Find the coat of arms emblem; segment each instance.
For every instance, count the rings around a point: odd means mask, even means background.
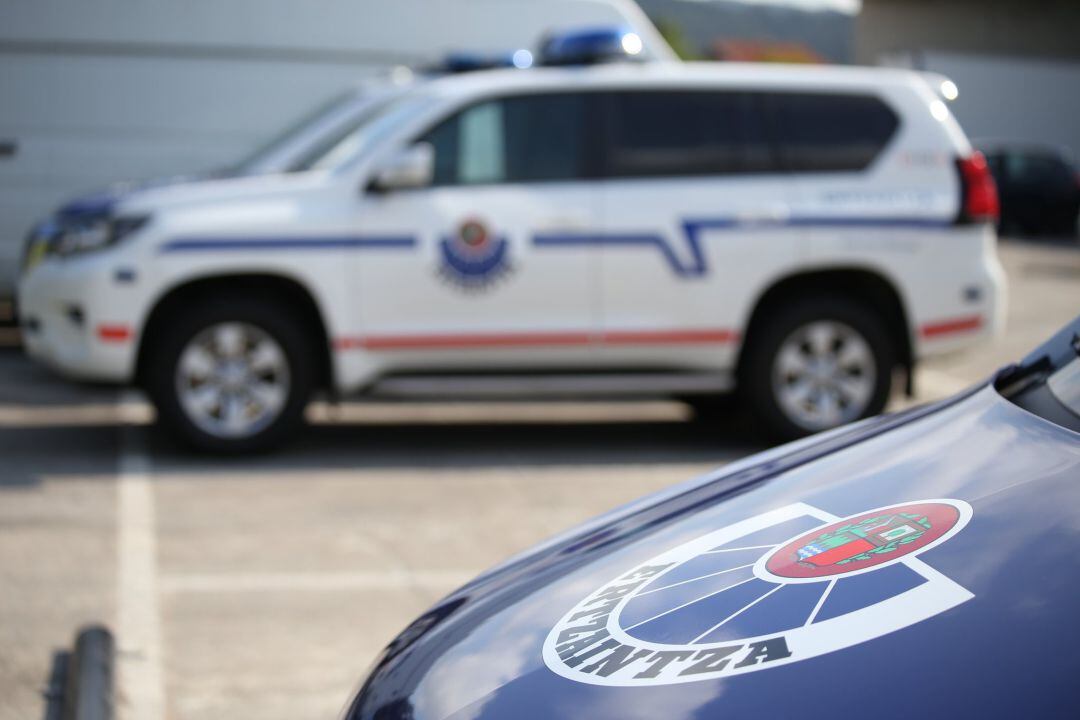
[[[588,684],[627,686],[673,684],[745,674],[798,662],[867,642],[921,622],[971,600],[972,593],[933,566],[933,551],[961,531],[972,517],[972,506],[958,499],[931,499],[886,506],[843,517],[805,503],[796,503],[750,517],[669,549],[619,574],[571,607],[548,635],[543,652],[547,667],[564,678]]]
[[[916,541],[928,530],[933,529],[927,516],[914,513],[900,513],[866,519],[856,524],[842,527],[835,531],[822,534],[796,551],[799,563],[808,567],[820,568],[829,565],[844,565],[857,560],[869,560],[875,555],[882,555],[894,552],[904,545]]]
[[[455,234],[443,238],[439,243],[440,276],[457,286],[470,291],[480,291],[489,289],[512,270],[509,255],[509,243],[506,238],[492,235],[486,225],[478,219],[470,218],[462,223]]]

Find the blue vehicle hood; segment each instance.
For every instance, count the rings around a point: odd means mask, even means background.
[[[937,407],[879,420],[780,452],[614,514],[496,569],[444,599],[404,631],[382,654],[348,712],[348,718],[550,719],[776,717],[831,718],[854,707],[878,717],[1058,717],[1080,699],[1075,678],[1080,670],[1080,612],[1080,436],[1014,406],[988,385]]]

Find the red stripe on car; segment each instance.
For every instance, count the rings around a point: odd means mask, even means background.
[[[485,334],[377,335],[361,337],[341,337],[334,341],[335,350],[367,349],[386,350],[479,348],[484,347],[533,347],[582,346],[592,344],[626,345],[637,344],[647,345],[658,344],[723,344],[737,341],[739,336],[735,331],[720,329],[708,330],[689,329],[691,330],[615,331],[601,333],[575,332],[500,333]]]
[[[97,326],[97,334],[99,339],[104,342],[127,342],[132,338],[133,333],[130,327],[125,325],[103,325]]]
[[[927,324],[922,326],[920,333],[924,338],[937,338],[946,335],[958,333],[974,331],[980,329],[983,324],[983,319],[980,315],[970,317],[953,319]]]

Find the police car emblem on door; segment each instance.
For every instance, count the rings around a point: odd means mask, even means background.
[[[969,504],[958,500],[925,500],[875,509],[842,519],[802,502],[753,517],[678,546],[610,581],[569,610],[548,635],[543,650],[546,666],[561,676],[583,683],[620,686],[663,685],[724,677],[776,667],[847,648],[928,619],[973,598],[973,594],[916,557],[950,539],[966,525],[972,514]]]
[[[483,291],[491,288],[512,271],[509,255],[509,244],[506,238],[493,236],[484,223],[472,217],[462,223],[455,234],[441,239],[439,243],[439,275],[453,285],[469,291]]]

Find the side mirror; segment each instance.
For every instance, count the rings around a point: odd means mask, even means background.
[[[402,150],[379,164],[373,172],[370,188],[377,192],[388,192],[396,190],[425,187],[432,182],[434,171],[434,149],[430,143],[420,142]]]

